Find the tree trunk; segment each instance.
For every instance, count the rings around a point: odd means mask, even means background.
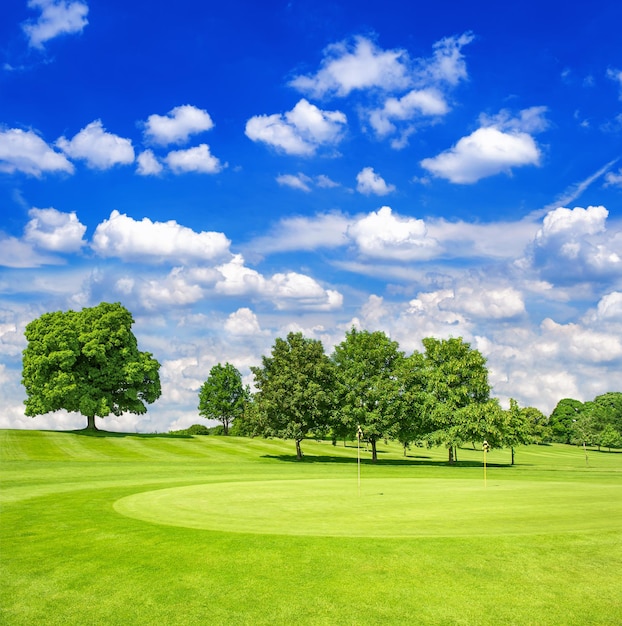
[[[454,461],[457,462],[458,460],[457,449],[459,448],[456,446],[454,446]]]
[[[515,452],[514,447],[511,447],[511,465],[514,465],[515,461]]]
[[[87,416],[87,430],[98,430],[95,424],[95,416]]]
[[[296,446],[296,450],[297,460],[302,460],[303,456],[301,449],[300,442],[302,440],[296,440],[295,442]]]
[[[376,442],[375,438],[373,438],[369,441],[371,441],[372,449],[372,462],[376,463],[377,461],[377,455]]]
[[[448,460],[449,464],[453,464],[454,462],[454,456],[453,451],[454,453],[453,446],[451,445],[449,446],[448,447]]]
[[[223,429],[223,433],[226,437],[228,435],[229,429],[229,421],[225,419],[225,420],[222,421]]]

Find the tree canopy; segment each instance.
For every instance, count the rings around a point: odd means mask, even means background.
[[[399,351],[397,342],[390,340],[382,331],[368,332],[352,328],[346,335],[344,341],[336,347],[332,358],[336,366],[337,383],[336,390],[339,419],[343,428],[351,434],[355,434],[360,426],[363,438],[370,442],[372,449],[372,460],[377,461],[376,441],[381,438],[388,437],[398,421],[401,409],[399,380],[397,376],[397,371],[404,354]]]
[[[199,392],[199,414],[205,418],[220,421],[223,427],[224,436],[229,434],[229,427],[234,420],[242,415],[249,398],[249,392],[243,385],[240,372],[231,364],[227,362],[225,365],[218,364],[211,368],[208,378],[203,384]]]
[[[326,355],[322,343],[318,340],[306,338],[301,334],[291,332],[286,339],[277,338],[271,352],[271,356],[263,356],[262,367],[251,367],[255,380],[256,391],[252,408],[252,418],[254,425],[254,431],[269,436],[295,439],[297,459],[302,459],[301,442],[309,432],[324,433],[328,429],[333,409],[334,367]]]
[[[28,324],[24,332],[28,343],[23,353],[22,382],[26,388],[25,415],[34,416],[64,409],[71,412],[78,412],[87,417],[87,428],[95,429],[95,416],[120,415],[124,412],[142,414],[146,412],[145,403],[153,403],[161,394],[159,371],[160,365],[151,353],[139,351],[136,338],[130,329],[134,321],[130,312],[119,303],[102,303],[97,306],[76,312],[72,310],[46,313]]]

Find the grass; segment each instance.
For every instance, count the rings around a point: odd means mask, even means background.
[[[445,450],[413,449],[405,459],[397,445],[381,446],[377,466],[363,453],[360,496],[357,484],[356,447],[309,441],[304,444],[305,462],[294,462],[294,444],[277,440],[4,430],[0,432],[1,489],[0,550],[0,623],[9,625],[248,624],[385,624],[578,625],[622,623],[622,454],[590,451],[587,466],[583,450],[568,446],[533,446],[517,449],[517,466],[509,466],[509,451],[491,451],[485,487],[480,452],[461,448],[457,467],[447,466]]]

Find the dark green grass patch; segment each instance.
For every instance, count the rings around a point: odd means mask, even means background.
[[[458,467],[447,466],[445,450],[413,449],[405,459],[397,446],[383,446],[379,465],[372,465],[362,451],[361,496],[357,490],[356,447],[305,441],[306,461],[294,463],[292,442],[210,437],[183,438],[132,435],[118,436],[0,430],[1,477],[0,570],[0,623],[9,625],[56,624],[164,624],[490,624],[577,625],[622,623],[622,530],[621,517],[622,455],[589,451],[587,464],[582,450],[565,446],[534,446],[518,449],[516,466],[509,467],[509,451],[492,451],[484,488],[481,451],[460,450]],[[184,499],[183,513],[172,511],[178,523],[186,514],[218,521],[219,529],[190,528],[133,518],[119,512],[120,502],[148,503],[155,493],[171,495],[167,515]],[[409,516],[427,524],[437,534],[405,536],[369,536],[369,528],[408,528]],[[260,534],[260,507],[269,526]],[[354,525],[367,525],[366,537],[354,532]],[[333,536],[318,532],[318,523],[330,528]],[[293,532],[298,524],[308,525],[304,534]]]

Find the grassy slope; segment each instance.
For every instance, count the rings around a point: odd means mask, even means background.
[[[82,434],[33,431],[0,431],[2,518],[0,528],[0,623],[7,624],[373,624],[618,624],[622,622],[622,525],[617,517],[597,532],[555,532],[527,535],[391,538],[299,536],[202,530],[148,523],[120,515],[113,506],[119,498],[150,490],[227,481],[350,479],[356,490],[356,448],[305,442],[306,462],[294,463],[292,442],[201,437],[191,438],[141,435],[87,436]],[[509,452],[495,450],[489,455],[488,488],[491,492],[500,480],[606,484],[622,497],[622,454],[590,452],[588,468],[581,450],[563,446],[519,448],[516,467],[508,467]],[[447,467],[444,450],[413,450],[406,460],[397,446],[382,447],[379,465],[362,464],[363,482],[368,478],[482,479],[481,453],[461,449],[459,467]],[[437,497],[433,506],[446,508],[446,525],[463,514]],[[580,514],[603,517],[596,498],[594,509]]]

